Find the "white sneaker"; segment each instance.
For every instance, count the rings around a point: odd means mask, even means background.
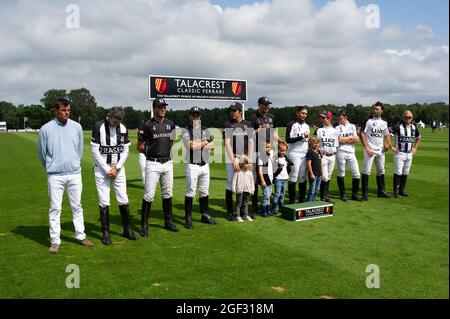
[[[239,222],[244,222],[242,218],[239,216],[235,219]]]
[[[246,220],[250,222],[254,221],[253,220],[250,216],[246,216]]]

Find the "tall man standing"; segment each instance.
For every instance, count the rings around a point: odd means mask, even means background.
[[[286,131],[286,141],[289,146],[287,157],[293,164],[292,169],[290,173],[288,187],[288,193],[290,204],[295,203],[295,198],[297,179],[299,183],[299,202],[304,202],[306,193],[306,170],[307,166],[306,159],[306,154],[308,151],[308,143],[310,135],[310,130],[309,125],[305,123],[308,113],[307,106],[299,106],[296,113],[297,119],[288,123]]]
[[[213,137],[208,129],[201,125],[201,110],[196,105],[190,109],[189,114],[190,124],[183,130],[182,137],[185,146],[187,150],[186,155],[186,181],[185,204],[185,227],[189,229],[193,229],[192,218],[192,206],[198,184],[199,192],[199,199],[201,218],[201,222],[209,224],[218,224],[210,217],[209,210],[209,205],[208,201],[209,195],[210,171],[209,164],[209,151],[214,149]]]
[[[320,114],[320,118],[322,123],[322,127],[317,130],[316,134],[320,141],[319,148],[322,155],[321,163],[322,165],[322,173],[320,189],[320,199],[323,201],[331,202],[328,196],[330,182],[333,170],[334,170],[337,150],[338,145],[339,147],[338,133],[336,129],[331,125],[332,117],[332,113],[328,111],[325,111]]]
[[[225,123],[223,135],[225,143],[225,148],[227,156],[226,165],[227,182],[226,189],[226,198],[227,220],[232,221],[234,220],[233,211],[233,204],[232,181],[234,173],[240,171],[239,162],[239,156],[246,155],[249,159],[253,159],[254,139],[254,132],[250,122],[242,119],[242,115],[243,111],[242,104],[238,102],[235,102],[228,108],[229,112],[230,120]]]
[[[351,172],[353,178],[352,183],[352,194],[351,199],[357,201],[361,201],[361,199],[358,195],[360,182],[360,172],[355,153],[355,144],[360,141],[355,124],[350,123],[347,116],[347,111],[342,108],[337,111],[339,125],[336,127],[339,137],[339,146],[337,150],[336,160],[337,162],[338,172],[337,181],[340,193],[340,197],[342,201],[347,201],[347,197],[345,189],[345,173],[346,165]]]
[[[175,124],[171,121],[165,118],[166,114],[166,106],[168,105],[163,98],[156,98],[153,102],[154,117],[147,121],[139,131],[137,148],[140,153],[146,152],[145,185],[144,197],[142,201],[141,220],[141,236],[148,237],[148,220],[151,209],[151,205],[154,199],[157,184],[160,180],[161,192],[162,190],[163,209],[165,221],[165,228],[171,231],[178,232],[179,230],[172,222],[172,207],[173,185],[173,162],[171,156],[171,151],[173,140],[176,134],[175,128]]]
[[[255,140],[258,153],[264,153],[266,143],[271,143],[273,137],[276,142],[280,141],[278,135],[274,129],[274,119],[272,114],[268,113],[272,102],[266,97],[260,97],[258,100],[258,110],[249,117],[249,121],[251,125],[255,131],[256,135],[256,140]],[[257,169],[255,164],[254,174],[255,190],[252,196],[252,208],[254,214],[258,213],[258,187],[256,169]],[[266,138],[259,138],[260,135]]]
[[[49,217],[51,244],[49,251],[51,253],[58,253],[61,242],[60,236],[61,230],[60,221],[63,195],[66,188],[71,206],[76,237],[80,244],[87,247],[92,247],[93,245],[86,237],[84,224],[83,209],[81,203],[82,186],[81,167],[80,163],[82,158],[83,144],[83,133],[80,124],[70,119],[70,103],[65,99],[59,99],[54,105],[56,114],[55,118],[41,127],[39,133],[38,150],[39,160],[46,171],[48,175],[48,192],[50,199]]]
[[[378,197],[387,198],[393,197],[386,193],[385,188],[385,152],[391,148],[391,139],[388,124],[381,116],[384,110],[384,105],[380,102],[376,102],[372,108],[374,114],[365,120],[361,128],[361,140],[364,147],[364,164],[362,178],[362,189],[363,201],[368,201],[368,182],[373,162],[375,161],[377,176],[377,193]],[[386,139],[386,144],[384,144],[384,139]]]
[[[413,113],[409,110],[405,110],[403,114],[403,121],[395,126],[393,130],[396,142],[392,147],[394,154],[394,177],[393,181],[394,193],[393,197],[398,199],[399,195],[408,196],[404,191],[409,173],[411,168],[413,157],[416,153],[421,141],[421,137],[417,125],[413,121]]]
[[[99,205],[100,217],[103,235],[102,243],[106,245],[112,244],[109,229],[110,184],[113,185],[122,220],[123,230],[123,236],[131,240],[137,239],[132,230],[129,203],[126,186],[126,177],[124,165],[128,157],[130,141],[128,135],[128,129],[121,123],[125,113],[122,107],[113,107],[110,111],[105,119],[96,123],[92,132],[92,154],[95,161],[94,168],[95,181],[99,198]]]

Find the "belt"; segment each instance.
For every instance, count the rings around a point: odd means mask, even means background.
[[[328,153],[323,155],[326,155],[324,156],[330,157],[336,155],[336,153]]]
[[[165,163],[171,160],[169,159],[171,158],[147,158],[148,161],[163,163]]]
[[[203,166],[207,164],[207,162],[203,161],[199,163],[191,163],[193,162],[189,163],[193,165]]]

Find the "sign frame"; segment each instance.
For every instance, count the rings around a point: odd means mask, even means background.
[[[170,100],[177,101],[175,100],[186,101],[206,101],[229,102],[247,102],[248,98],[248,93],[247,80],[237,79],[212,78],[204,77],[192,77],[186,76],[170,75],[160,75],[150,74],[148,77],[148,88],[147,86],[148,91],[149,101],[155,99],[155,97],[151,97],[151,78],[154,77],[171,78],[175,78],[180,77],[178,78],[193,79],[200,79],[218,81],[216,80],[223,81],[236,81],[245,82],[245,94],[246,100],[238,99],[240,100],[220,99],[206,99],[184,98],[163,98],[166,100]]]

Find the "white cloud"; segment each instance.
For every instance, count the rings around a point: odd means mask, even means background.
[[[262,1],[236,8],[214,6],[207,0],[184,1],[180,0],[154,0],[76,1],[80,8],[80,29],[65,29],[65,2],[24,0],[0,5],[0,42],[0,98],[18,103],[38,103],[44,91],[51,88],[72,88],[87,87],[102,106],[133,105],[141,109],[148,106],[147,79],[148,73],[176,75],[248,79],[249,105],[254,105],[259,96],[268,95],[276,106],[286,105],[336,103],[372,104],[376,99],[392,103],[448,101],[448,40],[442,40],[429,28],[422,25],[409,29],[398,26],[386,26],[379,30],[369,29],[365,26],[365,8],[357,6],[354,0],[331,1],[320,8],[315,8],[311,0],[284,0]],[[187,102],[171,103],[175,107],[185,106]]]

